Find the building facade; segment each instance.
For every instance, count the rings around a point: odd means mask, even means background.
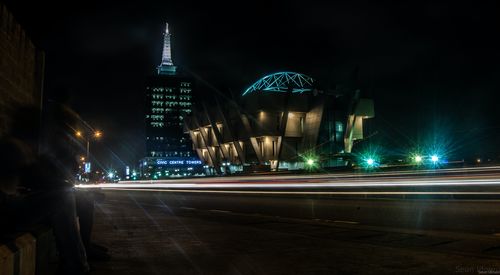
[[[263,77],[245,90],[238,102],[220,98],[213,98],[211,102],[203,102],[194,108],[192,114],[185,119],[186,131],[190,136],[195,150],[207,169],[207,173],[223,174],[250,171],[291,170],[305,169],[307,166],[328,167],[346,166],[348,162],[344,156],[351,152],[354,142],[363,138],[363,121],[374,116],[373,103],[370,99],[362,98],[358,89],[342,94],[321,88],[313,78],[303,74],[291,72],[280,72]]]
[[[9,112],[12,111],[12,107],[26,105],[41,106],[44,71],[44,55],[42,51],[37,49],[20,25],[16,21],[13,16],[1,2],[0,5],[0,106],[0,135],[5,133],[10,123],[10,119]]]
[[[171,56],[171,36],[167,23],[164,35],[164,43],[161,63],[157,68],[156,74],[147,79],[145,102],[146,157],[140,160],[141,178],[160,178],[180,176],[189,176],[200,174],[201,162],[193,151],[189,137],[183,130],[183,123],[184,117],[191,114],[192,109],[194,82],[192,78],[186,76],[174,65]]]

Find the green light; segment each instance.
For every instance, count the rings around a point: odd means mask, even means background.
[[[422,157],[420,155],[416,155],[414,158],[415,162],[420,163],[422,161]]]
[[[302,161],[304,165],[304,169],[311,171],[318,169],[320,166],[319,156],[318,156],[311,152],[307,152],[309,153],[300,156]]]
[[[379,164],[378,158],[375,156],[368,156],[363,159],[363,160],[365,168],[367,168],[369,169],[377,167]]]
[[[355,152],[356,160],[355,165],[370,171],[375,170],[381,165],[382,161],[382,157],[383,153],[382,149],[378,146],[373,144],[369,144],[364,148],[360,151],[356,153]]]
[[[439,158],[437,155],[432,155],[431,157],[431,161],[434,163],[438,162]]]

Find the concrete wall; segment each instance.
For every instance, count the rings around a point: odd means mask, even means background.
[[[0,243],[0,275],[44,275],[53,274],[54,269],[57,258],[57,254],[55,242],[53,235],[52,229],[43,225],[38,225],[31,228],[30,232],[20,232],[9,235],[1,235],[2,239]]]
[[[33,104],[40,106],[43,81],[44,55],[41,51],[37,50],[32,42],[4,5],[0,3],[0,135],[4,133],[10,121],[8,114],[13,106]]]
[[[288,119],[286,127],[285,136],[288,137],[302,137],[305,124],[305,113],[301,113],[291,112],[288,115]]]
[[[323,115],[324,105],[321,101],[318,101],[310,111],[306,115],[304,128],[303,141],[301,148],[301,153],[310,152],[308,151],[313,150],[316,146],[318,138],[319,130],[321,123],[321,119]]]

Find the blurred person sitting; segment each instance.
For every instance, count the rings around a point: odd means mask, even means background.
[[[42,144],[39,150],[41,158],[49,158],[53,164],[57,166],[57,170],[59,174],[59,178],[65,181],[58,183],[74,186],[75,180],[75,176],[78,170],[78,162],[77,157],[83,148],[76,136],[77,129],[83,129],[88,127],[74,110],[70,107],[71,97],[71,93],[66,89],[61,88],[53,90],[46,105],[43,117],[42,140]],[[95,204],[96,200],[104,200],[104,195],[94,190],[79,189],[75,189],[75,193],[77,212],[79,218],[81,237],[87,252],[88,260],[109,260],[110,256],[107,252],[107,248],[96,244],[91,241]],[[45,186],[40,185],[37,187],[31,185],[31,189],[41,187],[46,188],[51,186]],[[40,170],[45,170],[42,166]]]

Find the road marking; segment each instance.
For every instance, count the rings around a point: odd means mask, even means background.
[[[224,210],[212,209],[207,211],[222,213],[231,213],[231,211]]]
[[[336,223],[340,223],[353,224],[359,224],[359,222],[351,221],[335,220],[332,222]]]
[[[179,207],[179,208],[187,210],[196,210],[196,208],[186,207]]]

